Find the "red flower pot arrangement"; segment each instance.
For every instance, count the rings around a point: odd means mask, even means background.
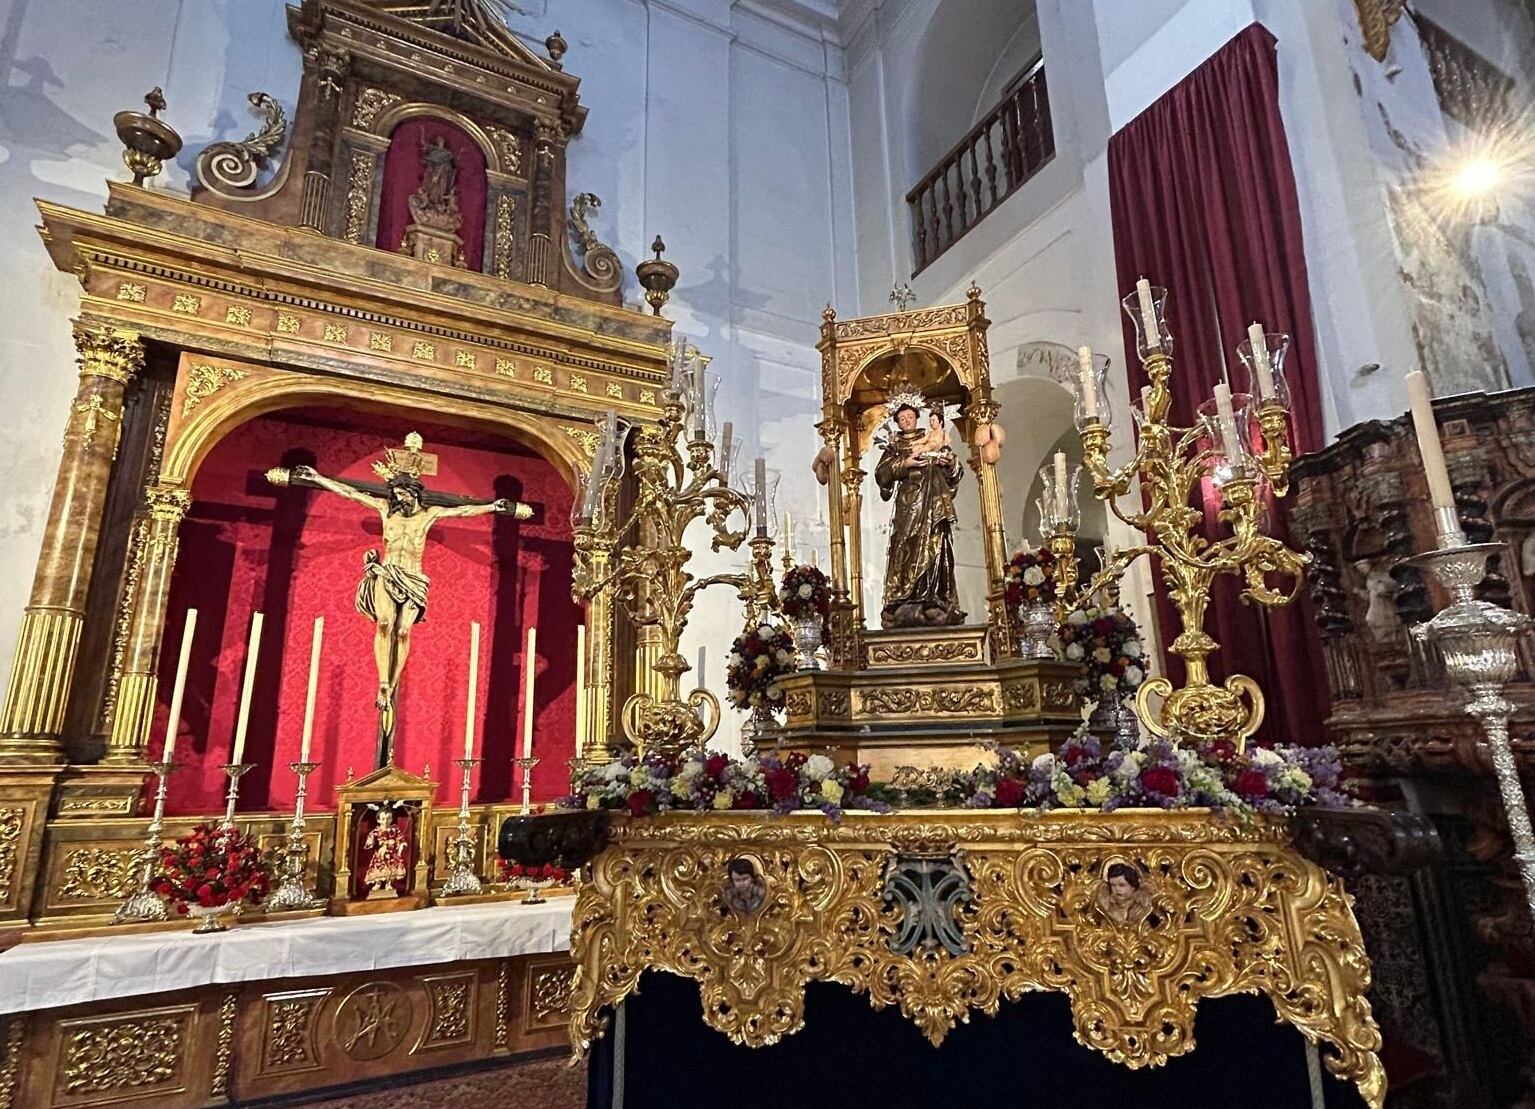
[[[218,910],[237,911],[245,903],[257,904],[270,888],[270,877],[259,847],[253,838],[236,829],[223,829],[211,822],[198,825],[161,851],[158,873],[151,884],[151,889],[172,904],[180,915],[193,914],[215,922]],[[205,927],[209,931],[221,930],[216,924]]]

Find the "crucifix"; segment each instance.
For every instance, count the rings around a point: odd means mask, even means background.
[[[386,448],[385,459],[372,465],[385,484],[349,482],[321,475],[309,466],[269,469],[266,479],[278,486],[300,485],[325,490],[378,512],[383,522],[383,554],[371,549],[364,555],[364,571],[355,592],[355,610],[375,625],[374,655],[378,673],[378,687],[375,703],[379,716],[376,764],[379,769],[393,762],[396,693],[409,650],[412,627],[425,618],[430,581],[422,569],[427,533],[437,520],[499,513],[524,521],[532,517],[532,506],[502,498],[485,503],[427,492],[420,477],[436,475],[437,456],[423,451],[421,437],[414,432],[406,436],[403,448]]]

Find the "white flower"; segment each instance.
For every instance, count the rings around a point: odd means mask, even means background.
[[[730,808],[734,799],[734,795],[732,791],[728,790],[721,790],[715,794],[713,801],[713,808],[722,810]]]
[[[1100,677],[1100,686],[1105,692],[1112,693],[1116,691],[1118,686],[1118,680],[1113,674],[1105,674]]]
[[[1036,757],[1031,764],[1031,768],[1037,770],[1048,770],[1053,768],[1055,756],[1047,752]]]
[[[586,802],[586,808],[590,810],[594,810],[600,807],[600,798],[595,794],[588,794]]]
[[[1140,766],[1137,752],[1131,752],[1111,773],[1111,777],[1123,783],[1128,783],[1133,781],[1138,777]]]
[[[773,630],[769,625],[763,624],[757,630],[758,637],[763,640],[769,640],[773,635]]]
[[[844,793],[843,787],[833,779],[828,779],[821,782],[820,791],[823,798],[834,805],[840,803]]]
[[[805,775],[812,780],[819,781],[825,779],[835,771],[835,765],[831,759],[825,755],[817,753],[809,757],[806,761],[803,768]]]
[[[1094,805],[1101,805],[1110,797],[1111,785],[1109,779],[1104,777],[1095,778],[1086,788],[1087,800]]]
[[[1176,751],[1176,756],[1180,769],[1186,774],[1201,766],[1202,762],[1198,754],[1189,748],[1179,747]]]
[[[1298,766],[1288,766],[1279,774],[1277,783],[1280,788],[1287,789],[1302,793],[1309,792],[1313,785],[1313,780],[1309,774]]]
[[[1139,666],[1131,665],[1127,667],[1124,677],[1129,684],[1138,686],[1144,679],[1144,672]]]
[[[1113,656],[1107,647],[1098,647],[1093,650],[1092,656],[1095,661],[1100,664],[1107,664]]]
[[[1143,649],[1141,642],[1136,638],[1131,638],[1126,640],[1122,647],[1122,651],[1125,656],[1135,658],[1142,657]]]
[[[703,772],[703,764],[696,760],[690,760],[681,767],[677,776],[679,780],[689,780],[698,776]]]
[[[1085,652],[1081,644],[1075,642],[1068,645],[1065,649],[1065,656],[1068,660],[1075,661],[1081,661],[1084,657]]]
[[[807,583],[800,586],[797,590],[799,597],[809,599],[813,594],[813,589],[811,585]]]
[[[679,777],[672,780],[670,789],[673,795],[683,800],[687,799],[691,792],[691,788],[689,780],[685,777]]]
[[[738,652],[731,651],[727,659],[727,666],[736,666],[741,664],[744,660],[743,656]]]
[[[761,671],[767,669],[770,664],[767,655],[758,655],[754,661],[755,669]]]
[[[607,782],[613,782],[627,773],[626,769],[620,761],[614,761],[602,765],[597,769],[596,773],[599,778]]]
[[[1066,619],[1069,624],[1080,626],[1088,623],[1089,618],[1086,612],[1079,609],[1071,612]]]
[[[1269,748],[1257,747],[1251,749],[1251,756],[1253,764],[1260,768],[1270,768],[1283,765],[1282,757]]]
[[[1045,576],[1041,568],[1037,567],[1029,567],[1024,572],[1022,576],[1024,583],[1032,586],[1041,584],[1045,580]]]
[[[787,650],[781,649],[774,653],[778,664],[787,666],[792,662],[793,654]]]

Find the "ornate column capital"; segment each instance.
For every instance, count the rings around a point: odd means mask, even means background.
[[[146,491],[146,503],[152,520],[158,523],[178,524],[185,515],[191,503],[190,491],[184,487],[167,485],[152,485]]]
[[[73,335],[78,354],[77,360],[82,378],[101,377],[126,385],[143,366],[145,349],[139,332],[86,321],[76,321],[73,326]]]

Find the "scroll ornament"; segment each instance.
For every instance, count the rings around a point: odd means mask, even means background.
[[[602,202],[596,194],[582,191],[573,198],[568,217],[569,228],[578,243],[583,262],[584,276],[600,290],[609,291],[618,288],[622,278],[622,265],[615,251],[601,241],[590,225],[590,217],[601,208]]]
[[[222,195],[235,195],[249,189],[256,181],[259,173],[266,169],[286,138],[287,120],[281,105],[270,95],[257,91],[249,94],[247,98],[252,108],[265,117],[258,129],[239,142],[216,142],[204,149],[197,159],[196,171],[199,182],[210,191]]]

